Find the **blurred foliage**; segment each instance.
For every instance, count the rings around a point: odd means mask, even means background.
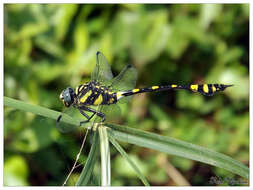
[[[138,69],[138,76],[137,86],[142,87],[160,84],[174,83],[178,84],[201,83],[217,83],[234,84],[234,87],[212,97],[205,97],[201,95],[183,91],[176,91],[136,95],[129,104],[120,105],[122,109],[122,115],[115,122],[172,137],[203,146],[228,155],[248,165],[249,161],[249,4],[230,4],[158,5],[128,4],[111,5],[43,4],[4,4],[4,95],[57,110],[63,110],[63,105],[58,99],[59,94],[65,87],[70,86],[74,87],[89,80],[91,72],[95,64],[96,50],[104,53],[112,67],[114,74],[118,73],[128,62]],[[60,134],[55,127],[55,121],[38,117],[32,114],[13,110],[5,106],[4,113],[4,185],[8,186],[25,185],[61,185],[69,172],[79,148],[84,131],[79,131],[69,134]],[[160,153],[127,144],[121,143],[147,178],[151,185],[177,185],[168,175],[166,168],[160,168],[157,159]],[[192,185],[209,185],[209,179],[213,176],[239,178],[224,170],[181,158],[166,155],[167,159],[185,178]],[[139,180],[117,151],[112,148],[112,185],[142,185]],[[86,143],[80,163],[84,163],[91,144]],[[78,167],[69,182],[70,186],[80,173],[82,167]]]

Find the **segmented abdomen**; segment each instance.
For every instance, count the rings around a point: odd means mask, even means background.
[[[146,88],[134,89],[128,91],[122,92],[118,92],[116,93],[117,99],[118,100],[123,97],[126,96],[130,96],[138,93],[151,92],[160,91],[164,91],[174,89],[182,89],[189,90],[193,92],[198,92],[204,95],[211,96],[215,94],[217,92],[225,90],[228,86],[229,87],[233,85],[214,84],[195,84],[184,86],[185,85],[181,85],[171,84],[173,85],[154,86]]]

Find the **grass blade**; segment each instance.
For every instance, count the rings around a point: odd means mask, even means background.
[[[22,101],[7,97],[4,97],[4,106],[13,107],[11,108],[18,109],[24,111],[29,112],[49,118],[57,120],[57,117],[58,119],[59,115],[62,115],[61,121],[72,125],[79,126],[81,120],[78,120],[76,117],[75,119],[66,114],[59,112],[43,107],[26,103],[27,102]],[[88,123],[85,124],[87,125],[82,125],[82,127],[88,128],[92,123],[90,122]]]
[[[111,182],[111,175],[110,158],[110,154],[109,143],[108,139],[107,128],[102,125],[101,124],[98,128],[100,139],[100,143],[101,161],[101,182],[102,186],[110,186]]]
[[[137,175],[143,183],[146,186],[150,186],[144,175],[143,175],[135,164],[130,158],[124,150],[117,142],[113,137],[110,132],[109,130],[109,139],[110,141],[119,152],[120,152],[124,159],[126,159],[126,160],[135,171]]]
[[[92,144],[87,160],[83,169],[77,182],[76,181],[76,186],[87,186],[90,180],[94,167],[98,157],[98,149],[99,143],[98,134],[96,130],[93,134],[92,140]]]
[[[225,169],[231,172],[239,175],[248,179],[249,177],[249,168],[243,164],[225,155],[206,148],[182,141],[172,138],[162,136],[152,133],[139,130],[132,128],[110,124],[106,124],[110,129],[110,133],[115,139],[133,144],[135,144],[139,146],[148,148],[174,155],[198,161],[218,167]]]

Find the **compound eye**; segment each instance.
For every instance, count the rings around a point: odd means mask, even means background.
[[[65,91],[64,96],[65,103],[66,102],[71,102],[71,96],[69,92],[70,91]]]
[[[68,88],[69,94],[73,94],[74,92],[72,88]]]

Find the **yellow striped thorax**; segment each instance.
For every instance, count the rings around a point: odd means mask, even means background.
[[[115,93],[110,89],[105,86],[101,86],[99,83],[95,82],[91,82],[83,85],[78,86],[75,90],[77,97],[79,106],[80,105],[92,105],[96,106],[101,105],[107,105],[111,104],[116,103],[117,100],[116,93]]]

